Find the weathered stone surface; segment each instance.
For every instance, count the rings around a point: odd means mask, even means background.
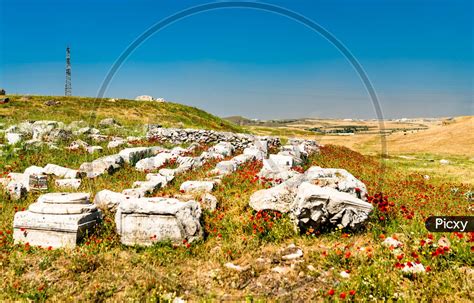
[[[97,143],[109,141],[109,137],[105,135],[97,134],[91,134],[87,136],[95,142],[99,142]]]
[[[241,154],[234,157],[229,161],[232,161],[237,166],[239,166],[249,161],[251,161],[255,159],[255,156],[248,154]]]
[[[369,215],[373,208],[372,205],[353,196],[353,195],[328,187],[322,187],[306,182],[300,185],[294,202],[291,206],[291,210],[290,214],[301,231],[305,231],[310,228],[317,230],[323,227],[327,227],[340,225],[344,227],[356,228],[367,220]]]
[[[96,129],[97,128],[88,127],[84,127],[72,133],[77,136],[78,135],[96,135],[100,134],[100,130]]]
[[[5,135],[5,137],[7,144],[12,145],[16,144],[22,141],[23,139],[23,135],[19,133],[13,133],[7,132]]]
[[[172,154],[175,156],[184,155],[188,152],[188,150],[179,146],[172,148],[170,152]]]
[[[51,247],[55,248],[64,247],[73,248],[84,235],[89,230],[101,220],[101,212],[93,205],[89,201],[89,194],[81,193],[56,193],[42,195],[36,203],[31,204],[27,211],[16,212],[13,225],[14,229],[13,235],[15,243],[28,243],[34,246]]]
[[[115,148],[128,144],[127,140],[120,138],[116,138],[114,139],[108,143],[107,148],[110,149]]]
[[[107,210],[114,212],[118,209],[117,208],[121,202],[125,200],[131,198],[121,193],[114,192],[109,190],[102,190],[98,192],[97,192],[94,198],[94,204],[98,207],[102,209]]]
[[[91,154],[95,153],[99,153],[103,151],[103,148],[100,146],[90,146],[86,148],[87,152]]]
[[[64,130],[64,125],[62,122],[43,120],[39,120],[41,121],[37,121],[33,122],[31,127],[32,129],[32,138],[38,140],[42,140],[46,139],[46,137],[54,131],[56,131],[56,135],[60,133],[60,130]],[[69,131],[68,134],[70,134]]]
[[[56,100],[47,100],[49,101],[45,101],[44,104],[44,105],[49,106],[57,106],[61,104],[61,102]]]
[[[70,140],[72,137],[72,132],[65,129],[60,128],[56,128],[44,135],[43,139],[46,141],[52,142],[65,141]]]
[[[73,189],[77,189],[80,187],[81,183],[81,179],[59,179],[55,181],[55,185],[60,188],[64,188],[64,189],[68,188]]]
[[[290,168],[294,166],[294,161],[293,157],[286,155],[278,155],[270,154],[269,159],[265,159],[263,162],[264,167],[267,168],[273,169],[277,166],[277,169],[285,170],[292,169]]]
[[[214,182],[210,181],[187,181],[183,183],[182,183],[180,187],[180,191],[185,193],[194,192],[211,192],[214,188]]]
[[[45,194],[40,196],[37,201],[42,203],[51,204],[90,204],[89,200],[90,198],[90,194],[88,193],[63,193],[59,192],[61,193],[51,193]]]
[[[162,198],[142,198],[140,199],[129,199],[121,203],[118,208],[115,218],[117,231],[121,238],[121,242],[126,245],[151,245],[156,242],[168,240],[177,243],[181,243],[185,238],[189,243],[203,236],[202,228],[200,223],[201,209],[198,203],[194,201],[182,202],[176,199]]]
[[[69,150],[74,150],[72,151],[83,149],[87,149],[90,145],[86,142],[82,140],[78,139],[74,141],[66,148]]]
[[[26,183],[11,181],[6,186],[6,191],[9,195],[12,200],[18,200],[26,196],[28,189],[27,185],[24,184]]]
[[[305,173],[306,180],[313,184],[318,185],[324,187],[326,186],[334,188],[342,192],[347,192],[360,199],[365,200],[367,199],[367,190],[365,184],[356,178],[346,170],[342,169],[328,168],[322,168],[317,166],[313,166],[308,169]]]
[[[225,157],[220,154],[212,152],[203,152],[200,156],[201,159],[205,160],[210,159],[214,159],[223,160],[224,158]]]
[[[237,166],[235,162],[231,161],[222,161],[218,163],[217,164],[213,172],[214,172],[220,175],[224,175],[229,174],[233,172],[237,169]]]
[[[133,184],[133,188],[137,188],[145,191],[146,194],[152,194],[157,190],[165,185],[166,185],[166,181],[164,178],[162,179],[155,178],[155,179],[144,181],[135,181]]]
[[[78,178],[79,174],[78,170],[75,170],[64,167],[58,166],[60,165],[51,164],[47,164],[44,168],[44,173],[49,175],[51,174],[61,178],[73,179]]]
[[[94,178],[98,176],[106,173],[111,174],[123,166],[124,160],[120,155],[116,154],[102,157],[95,160],[91,162],[86,162],[81,165],[79,171],[81,174],[86,176],[89,178]]]
[[[48,188],[48,180],[46,175],[38,175],[30,174],[29,177],[29,181],[28,185],[29,191],[46,191]]]
[[[124,160],[127,163],[131,165],[135,165],[138,161],[145,158],[150,157],[153,155],[153,150],[149,147],[136,147],[132,148],[127,148],[120,151],[119,154]]]
[[[254,193],[250,198],[249,204],[253,209],[257,211],[266,210],[275,210],[283,213],[287,213],[290,209],[291,204],[294,200],[295,196],[294,192],[285,184],[280,184],[280,185],[267,189],[260,190]]]
[[[122,126],[113,118],[108,118],[104,119],[99,122],[99,126],[102,127],[117,127]]]
[[[204,209],[211,211],[211,212],[216,210],[218,202],[217,198],[213,195],[209,193],[206,193],[202,195],[201,200],[201,207]]]
[[[37,166],[31,166],[26,169],[25,168],[24,174],[31,175],[44,175],[45,173],[45,172],[44,168]]]
[[[18,173],[9,173],[6,178],[1,178],[1,184],[4,188],[5,192],[9,195],[10,199],[14,200],[18,200],[25,197],[30,189],[29,183],[29,179],[30,175],[26,174]]]
[[[174,170],[170,169],[162,169],[161,171],[160,169],[160,173],[150,173],[146,175],[146,180],[151,181],[158,180],[162,182],[162,187],[166,186],[166,185],[174,179]],[[167,174],[167,171],[166,170],[172,171]],[[163,174],[161,172],[162,170],[166,173]]]
[[[167,178],[172,178],[179,173],[176,169],[172,169],[164,168],[159,170],[159,174],[165,176]]]
[[[225,157],[230,156],[231,156],[234,151],[234,148],[231,143],[227,142],[220,142],[209,149],[209,152],[212,153],[216,153],[221,155]]]
[[[172,159],[176,156],[170,153],[164,152],[163,153],[159,153],[158,155],[140,160],[135,164],[135,168],[140,171],[149,171],[157,169],[161,167],[171,160]]]
[[[141,187],[137,188],[124,189],[122,192],[125,196],[133,198],[141,198],[146,197],[147,193],[147,190],[144,188],[139,188]]]
[[[65,203],[54,204],[50,203],[35,202],[30,205],[28,209],[31,213],[42,214],[65,215],[74,215],[78,214],[91,213],[97,211],[97,207],[92,204],[85,204],[73,203],[69,204]]]
[[[266,158],[266,153],[263,151],[255,147],[248,147],[250,148],[245,148],[243,152],[244,155],[248,155],[252,156],[257,160],[261,161]]]

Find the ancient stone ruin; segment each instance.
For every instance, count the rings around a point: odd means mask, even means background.
[[[120,236],[122,243],[128,245],[151,245],[156,242],[167,240],[177,243],[182,243],[183,240],[191,242],[201,237],[203,232],[200,221],[201,217],[201,209],[198,203],[194,201],[183,202],[176,199],[166,198],[134,198],[123,200],[119,205],[115,217],[117,232]]]
[[[128,245],[150,245],[158,241],[169,240],[178,244],[184,240],[191,242],[202,237],[201,210],[214,211],[220,202],[211,193],[218,188],[225,176],[235,173],[245,162],[262,160],[263,166],[257,177],[270,183],[273,187],[255,192],[250,198],[249,206],[256,211],[270,210],[288,214],[295,226],[303,232],[309,230],[321,230],[336,227],[358,228],[366,221],[373,206],[366,202],[367,191],[365,185],[344,169],[324,168],[314,166],[303,172],[302,166],[311,154],[318,152],[320,146],[313,140],[290,139],[287,144],[282,146],[279,138],[203,130],[162,128],[158,125],[148,125],[147,139],[157,143],[190,144],[187,148],[180,147],[166,148],[159,146],[138,147],[133,144],[146,138],[136,137],[120,138],[101,134],[99,129],[90,127],[79,121],[67,125],[54,121],[22,122],[5,130],[6,141],[10,144],[18,144],[22,147],[47,145],[54,149],[54,142],[71,139],[75,136],[86,136],[97,142],[108,142],[107,149],[124,148],[111,154],[98,157],[91,161],[82,163],[78,169],[64,167],[49,163],[45,167],[31,166],[22,173],[11,173],[0,181],[12,199],[21,199],[30,191],[43,191],[48,189],[48,176],[52,176],[56,189],[78,191],[84,178],[96,178],[104,174],[111,174],[127,165],[134,166],[136,170],[147,172],[145,180],[136,180],[131,187],[117,193],[106,189],[95,193],[94,204],[89,203],[89,193],[55,193],[43,195],[25,211],[16,213],[14,223],[14,241],[35,245],[57,247],[73,247],[101,218],[100,208],[115,213],[116,228],[122,243]],[[201,167],[211,159],[219,161],[203,180],[188,180],[179,185],[180,192],[171,198],[151,197],[174,180],[176,176]],[[91,153],[104,152],[100,146],[92,146],[77,137],[65,148],[69,151],[83,150]],[[99,124],[100,128],[121,127],[114,119],[102,119]],[[197,156],[190,156],[200,144],[214,144]],[[164,167],[172,162],[175,168]],[[280,149],[277,153],[269,154],[276,149]]]
[[[38,198],[37,202],[30,205],[28,210],[15,213],[13,226],[14,230],[13,235],[15,243],[28,243],[33,246],[37,246],[57,248],[62,247],[73,248],[85,235],[88,231],[91,232],[93,227],[101,220],[102,215],[95,205],[91,204],[89,200],[89,194],[85,193],[52,193],[42,195]]]
[[[327,169],[315,166],[308,169],[304,174],[298,173],[280,184],[268,189],[257,191],[251,196],[249,204],[255,211],[268,210],[274,210],[283,213],[289,213],[296,227],[303,231],[310,229],[317,230],[339,226],[353,228],[357,228],[366,221],[373,208],[372,204],[366,202],[367,191],[365,185],[345,170],[341,169]]]

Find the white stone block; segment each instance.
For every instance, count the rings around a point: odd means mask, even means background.
[[[229,174],[233,172],[237,169],[237,166],[235,162],[231,161],[222,161],[218,163],[217,164],[214,171],[218,174],[220,174],[224,175]]]
[[[51,174],[61,178],[65,178],[72,179],[76,178],[80,175],[79,174],[78,170],[75,170],[64,167],[58,166],[60,165],[51,164],[47,164],[44,168],[45,175],[46,174]]]
[[[150,157],[153,155],[153,151],[151,148],[147,147],[136,147],[134,148],[127,148],[119,152],[119,155],[123,158],[125,162],[131,165],[135,165],[138,161],[145,158]]]
[[[26,169],[25,168],[24,174],[31,175],[39,176],[40,175],[44,175],[45,173],[45,172],[44,168],[37,166],[31,166]]]
[[[180,191],[187,193],[192,192],[211,192],[214,188],[214,182],[210,181],[186,181],[180,185]]]
[[[11,145],[17,144],[23,140],[23,136],[21,134],[17,133],[6,133],[6,142]]]
[[[72,189],[77,189],[80,187],[81,183],[81,179],[59,179],[55,181],[55,183],[57,187],[67,189],[67,188]]]
[[[98,207],[102,209],[106,209],[110,211],[116,211],[117,208],[120,203],[125,200],[131,197],[129,197],[121,193],[114,192],[109,190],[102,190],[98,192],[97,192],[94,198],[94,204]]]
[[[53,193],[43,195],[38,198],[37,202],[30,205],[27,211],[22,211],[15,214],[13,227],[14,231],[13,235],[15,243],[28,243],[34,246],[51,247],[56,248],[63,247],[72,248],[76,246],[77,242],[81,240],[88,230],[94,227],[101,219],[101,213],[94,205],[89,203],[89,194],[85,193]]]
[[[158,198],[143,198],[139,199],[129,199],[120,204],[115,217],[117,232],[121,238],[121,242],[126,245],[151,245],[156,242],[168,240],[177,243],[181,243],[185,239],[189,242],[202,237],[202,228],[200,224],[201,209],[198,203],[194,201],[182,202],[176,199]]]

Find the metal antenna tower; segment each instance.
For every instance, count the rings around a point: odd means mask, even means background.
[[[66,50],[66,71],[65,90],[65,96],[71,96],[72,91],[71,80],[71,71],[70,54],[70,50],[69,45]]]

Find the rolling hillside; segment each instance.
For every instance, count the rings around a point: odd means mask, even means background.
[[[68,123],[77,120],[83,120],[92,125],[104,118],[113,117],[125,126],[139,126],[149,123],[156,123],[168,127],[196,128],[238,132],[246,132],[242,129],[231,123],[197,108],[175,103],[142,102],[122,99],[118,100],[110,99],[100,99],[80,97],[36,96],[27,96],[9,95],[10,103],[0,105],[0,123],[10,124],[26,120],[54,120]],[[51,100],[60,104],[48,106],[44,103]]]
[[[456,117],[451,123],[442,125],[435,125],[426,130],[407,134],[399,133],[391,135],[387,139],[387,143],[390,153],[413,153],[422,152],[440,154],[450,154],[472,156],[474,155],[474,116],[464,116],[462,117]]]

